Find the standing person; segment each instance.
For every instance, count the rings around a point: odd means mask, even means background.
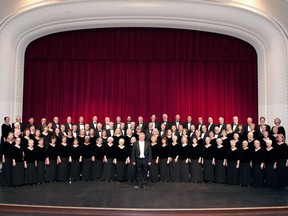
[[[61,144],[58,147],[58,151],[57,164],[58,162],[57,171],[57,180],[61,182],[65,182],[69,180],[69,161],[70,151],[70,147],[67,143],[67,138],[64,136],[63,135]]]
[[[89,181],[91,178],[91,169],[92,161],[91,163],[92,155],[92,146],[90,142],[90,137],[85,135],[84,142],[82,145],[82,180],[85,181]]]
[[[137,184],[139,184],[135,187],[140,190],[142,186],[145,191],[147,188],[147,178],[148,166],[151,165],[152,158],[152,154],[151,147],[149,142],[145,141],[145,134],[140,132],[139,137],[139,141],[138,141],[133,145],[132,154],[132,161],[135,166],[136,164],[137,170]]]
[[[266,141],[265,158],[265,179],[265,186],[269,188],[277,188],[277,182],[278,180],[276,171],[277,165],[277,153],[275,149],[272,145],[272,140],[268,140]]]
[[[152,182],[158,182],[159,180],[159,144],[157,142],[157,137],[153,136],[151,138],[151,143],[152,159],[151,164],[149,168],[149,180]]]
[[[10,118],[8,117],[4,117],[4,122],[1,127],[1,135],[2,133],[1,139],[1,143],[2,145],[5,140],[6,142],[6,139],[9,133],[14,131],[12,131],[12,128],[10,124]]]
[[[118,146],[115,147],[115,158],[113,162],[115,164],[116,172],[116,179],[117,181],[122,182],[126,180],[126,176],[127,172],[126,173],[127,168],[127,164],[131,163],[130,162],[130,158],[129,155],[128,148],[124,146],[125,141],[122,137],[118,142]]]
[[[183,182],[189,182],[189,163],[190,151],[190,147],[188,144],[188,138],[182,136],[181,141],[181,147],[179,151],[179,155],[180,173],[180,180]]]
[[[103,167],[104,151],[104,147],[102,143],[102,140],[99,136],[96,141],[96,145],[93,145],[92,148],[92,167],[91,176],[92,180],[97,181],[99,181],[102,175]]]
[[[115,178],[115,167],[113,163],[113,162],[115,158],[115,146],[113,142],[114,141],[112,137],[109,137],[107,141],[109,142],[105,145],[104,146],[104,159],[103,161],[104,163],[102,176],[102,180],[111,181],[113,181]]]
[[[238,172],[240,165],[239,155],[239,151],[236,146],[236,142],[235,140],[231,140],[230,143],[230,148],[227,152],[227,183],[233,185],[238,185],[239,183],[239,172]]]
[[[50,134],[48,126],[45,125],[43,128],[43,130],[40,136],[41,137],[44,139],[44,145],[46,148],[49,144],[50,142],[51,132]]]
[[[36,183],[36,166],[37,168],[36,153],[34,147],[34,142],[31,138],[28,142],[28,146],[25,150],[24,148],[24,164],[25,172],[24,170],[25,184],[27,184],[32,185]]]
[[[82,158],[82,147],[78,144],[78,140],[79,139],[75,138],[72,145],[69,158],[69,162],[71,163],[70,175],[71,181],[79,181],[80,179],[81,168]]]
[[[286,142],[285,144],[285,138],[283,134],[279,134],[277,137],[277,143],[275,147],[277,151],[277,169],[278,183],[278,187],[280,187],[282,189],[287,186],[288,186],[288,146]]]
[[[275,118],[274,123],[275,124],[272,128],[272,131],[275,126],[278,130],[278,134],[283,134],[285,138],[285,130],[283,126],[281,126],[281,122],[280,118]]]
[[[192,137],[192,142],[190,154],[190,181],[191,181],[195,183],[199,182],[203,182],[202,168],[201,159],[202,154],[203,150],[203,145],[199,144],[198,145],[198,141],[196,137]]]
[[[250,148],[249,148],[247,140],[244,140],[242,143],[242,147],[239,151],[240,161],[239,178],[239,182],[241,186],[250,186],[251,184],[251,165],[250,167],[251,161],[251,155],[252,153]]]
[[[160,181],[163,182],[167,182],[170,180],[169,167],[169,166],[171,162],[170,153],[170,149],[167,143],[167,140],[164,136],[162,139],[162,144],[160,147],[159,152],[160,172]]]
[[[210,139],[211,138],[207,137],[205,139],[205,144],[204,149],[202,153],[203,174],[203,178],[206,183],[213,183],[214,179],[214,166],[213,166],[215,163],[215,150],[211,144],[210,143]]]
[[[218,183],[225,183],[226,181],[226,167],[227,163],[226,158],[226,150],[222,144],[223,142],[221,138],[217,138],[216,143],[217,145],[215,149],[215,182]]]
[[[7,137],[6,142],[5,140],[3,144],[2,161],[2,166],[1,181],[1,185],[4,186],[11,186],[12,180],[11,182],[12,172],[12,149],[15,144],[14,141],[13,133],[11,132],[10,132]]]
[[[264,171],[263,173],[264,165],[264,151],[261,147],[260,142],[261,141],[255,140],[254,145],[254,149],[252,155],[252,178],[253,186],[256,187],[263,187],[264,185]]]
[[[49,146],[47,147],[46,154],[45,165],[46,163],[46,172],[45,181],[51,183],[55,182],[56,181],[57,167],[57,152],[56,141],[57,139],[55,135],[52,135]]]
[[[36,159],[37,163],[36,172],[36,182],[39,183],[44,183],[45,181],[45,165],[46,151],[46,147],[44,145],[44,140],[41,136],[38,142],[38,143],[38,144],[35,148]]]
[[[136,171],[135,164],[134,166],[132,162],[131,164],[132,152],[133,146],[137,141],[135,137],[132,137],[128,140],[130,141],[128,145],[126,144],[128,148],[128,152],[129,152],[128,154],[130,158],[130,162],[127,166],[127,178],[128,182],[132,182],[136,181]],[[127,131],[129,130],[128,128]]]
[[[171,160],[170,165],[169,163],[170,180],[172,181],[179,182],[180,180],[180,168],[179,155],[181,146],[180,145],[178,142],[178,138],[175,134],[173,137],[172,135],[172,142],[170,146],[169,144],[170,149],[170,153],[169,153]]]
[[[21,140],[19,137],[15,139],[15,144],[12,149],[11,151],[12,165],[12,186],[20,186],[24,184],[24,153],[20,145],[21,141]]]

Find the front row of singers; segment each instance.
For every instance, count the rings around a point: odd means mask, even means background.
[[[178,136],[172,136],[172,143],[168,144],[166,136],[162,138],[151,136],[151,159],[148,173],[150,182],[166,182],[170,181],[181,182],[191,182],[224,183],[235,185],[276,188],[281,188],[288,185],[288,147],[284,140],[284,136],[279,134],[277,146],[273,147],[271,139],[266,142],[266,148],[262,148],[259,141],[255,140],[252,148],[245,139],[242,144],[242,148],[238,149],[234,140],[230,140],[230,146],[227,148],[223,146],[223,141],[220,137],[216,141],[216,146],[211,145],[209,136],[205,138],[204,146],[195,136],[190,146],[186,137],[182,137],[181,144],[177,143]],[[45,148],[43,137],[39,139],[38,144],[34,147],[34,140],[30,139],[28,142],[28,147],[24,149],[21,148],[21,138],[17,137],[14,141],[13,133],[10,133],[4,145],[2,158],[3,164],[1,182],[2,186],[15,186],[58,181],[76,181],[80,180],[87,181],[93,180],[98,181],[136,181],[136,167],[131,155],[134,143],[138,140],[134,137],[131,138],[130,143],[125,143],[125,139],[120,138],[117,145],[113,144],[114,139],[110,136],[104,145],[101,138],[96,139],[96,144],[90,144],[90,139],[87,135],[83,144],[79,145],[77,139],[74,139],[72,147],[67,144],[67,138],[64,136],[60,145],[56,144],[56,137],[52,135],[50,144]]]

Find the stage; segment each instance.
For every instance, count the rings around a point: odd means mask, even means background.
[[[171,182],[163,183],[149,183],[148,190],[138,190],[134,188],[134,184],[126,182],[122,183],[116,182],[70,182],[62,183],[58,182],[56,183],[17,187],[0,187],[0,215],[148,215],[232,215],[288,215],[288,191],[248,187],[233,186],[221,184],[191,183],[175,183]]]

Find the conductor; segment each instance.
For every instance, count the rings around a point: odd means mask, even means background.
[[[137,171],[137,185],[136,187],[139,191],[142,187],[145,191],[147,188],[147,176],[148,168],[151,164],[152,156],[151,147],[149,142],[145,141],[145,134],[140,132],[139,137],[139,141],[138,141],[133,145],[132,152],[132,161],[133,165],[136,165]]]

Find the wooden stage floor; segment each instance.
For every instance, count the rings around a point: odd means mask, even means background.
[[[134,188],[134,184],[126,182],[122,183],[116,182],[82,182],[62,183],[59,182],[51,184],[44,184],[31,186],[13,187],[0,187],[0,215],[175,215],[271,215],[288,215],[288,191],[260,188],[233,186],[223,184],[189,183],[149,183],[148,190],[138,190]]]

